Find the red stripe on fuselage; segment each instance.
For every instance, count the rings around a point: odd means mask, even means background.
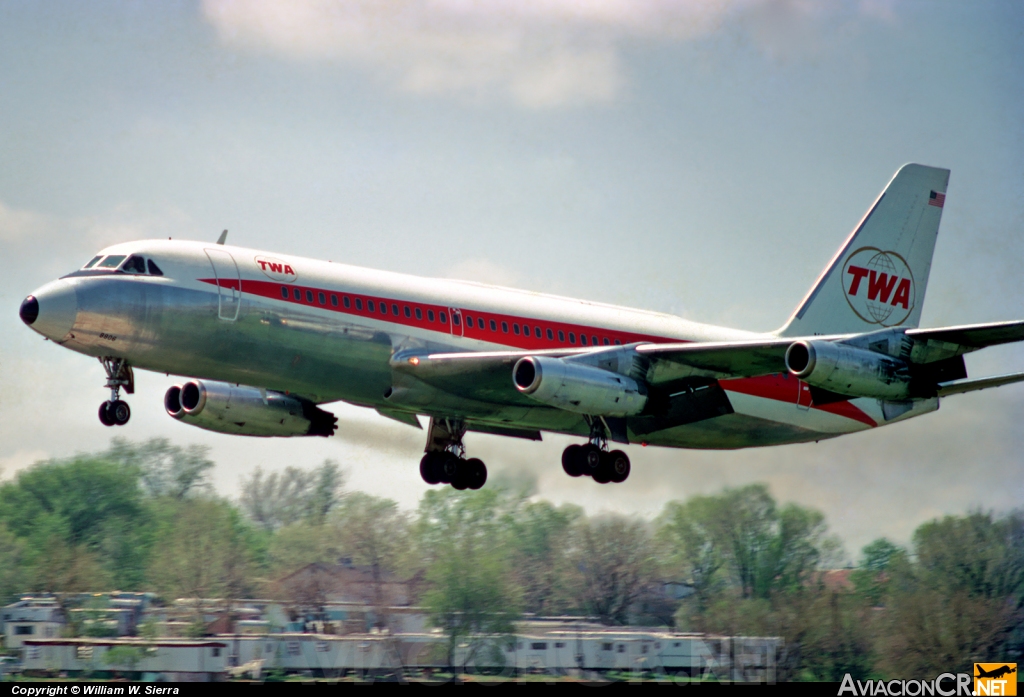
[[[419,329],[495,343],[524,350],[590,347],[640,342],[659,343],[680,343],[679,339],[597,328],[545,320],[528,320],[515,316],[426,303],[397,300],[375,296],[334,291],[314,287],[263,281],[243,280],[241,284],[241,292],[282,302],[386,322]],[[801,381],[784,373],[760,377],[720,380],[723,389],[797,405]],[[848,400],[819,406],[811,404],[807,406],[860,422],[872,427],[877,426],[876,422]],[[239,280],[221,279],[198,279],[212,285],[239,290]],[[452,328],[451,309],[457,309],[462,316],[461,326]],[[529,334],[513,332],[516,326],[529,326]],[[587,344],[580,343],[578,336],[587,336]],[[429,312],[434,312],[434,321],[428,320]],[[417,318],[415,312],[418,307],[422,317]],[[351,306],[343,306],[346,296]],[[496,331],[490,330],[491,322],[495,323]],[[382,305],[386,307],[386,314],[379,311]],[[570,336],[577,337],[575,343],[568,340]],[[332,303],[332,294],[337,300],[337,306]],[[554,339],[546,338],[549,329]],[[288,298],[283,297],[282,290],[287,290]],[[502,331],[503,322],[508,328],[507,332]],[[312,301],[307,299],[307,292],[312,294]],[[558,340],[560,331],[565,340]],[[369,310],[371,302],[375,311]],[[357,308],[357,299],[362,308]],[[320,302],[321,293],[325,300]]]

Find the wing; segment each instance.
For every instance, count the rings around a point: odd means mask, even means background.
[[[797,340],[792,338],[780,339],[773,338],[766,340],[727,342],[657,344],[642,344],[635,347],[636,352],[650,361],[650,368],[647,372],[646,381],[652,385],[667,384],[693,377],[723,379],[761,376],[785,371],[785,351]]]
[[[913,346],[910,357],[913,363],[929,363],[946,359],[991,346],[1024,340],[1024,320],[928,329],[907,329],[905,335],[913,340]]]

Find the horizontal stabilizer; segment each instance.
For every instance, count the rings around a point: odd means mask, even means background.
[[[1024,372],[976,379],[962,380],[951,382],[943,383],[938,386],[937,395],[941,397],[970,392],[1024,381]]]

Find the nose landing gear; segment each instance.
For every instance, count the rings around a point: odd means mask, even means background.
[[[107,376],[106,387],[111,390],[111,399],[102,403],[99,408],[99,421],[106,426],[123,426],[130,420],[131,412],[129,405],[119,397],[122,386],[128,394],[134,394],[134,378],[132,369],[125,359],[121,359],[110,357],[99,358]]]
[[[432,485],[440,483],[449,484],[457,490],[480,489],[487,481],[487,468],[481,460],[476,458],[465,459],[465,448],[462,442],[466,427],[461,420],[453,419],[438,420],[432,417],[428,429],[428,440],[426,452],[420,463],[420,473],[425,482]]]
[[[576,477],[585,475],[590,476],[597,482],[603,484],[611,482],[616,483],[624,482],[630,474],[631,466],[628,456],[622,450],[607,451],[607,439],[604,426],[600,419],[587,418],[591,428],[590,442],[584,445],[571,444],[563,451],[562,460],[563,469],[569,476]]]

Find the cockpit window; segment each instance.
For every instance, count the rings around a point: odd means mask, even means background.
[[[148,259],[148,265],[149,273],[154,276],[162,276],[163,274],[162,270],[156,265],[152,259]]]
[[[121,270],[127,273],[146,273],[146,265],[143,257],[132,255],[124,264]]]
[[[95,265],[102,257],[102,254],[93,258],[86,264],[81,268],[88,269]]]
[[[127,257],[124,255],[112,255],[107,257],[99,264],[97,268],[115,268],[121,264],[121,263]]]

